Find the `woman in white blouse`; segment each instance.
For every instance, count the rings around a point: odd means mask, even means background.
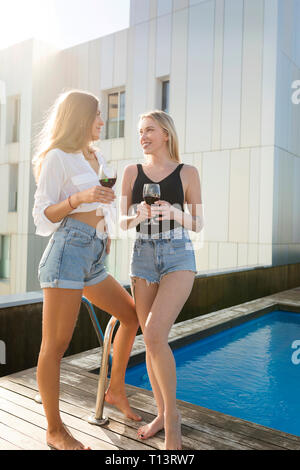
[[[99,152],[94,149],[92,142],[98,140],[103,123],[100,112],[98,99],[90,93],[74,90],[61,95],[56,102],[40,136],[40,145],[33,160],[34,172],[37,183],[33,213],[37,234],[43,236],[52,235],[39,264],[39,279],[44,297],[42,342],[38,362],[37,377],[39,389],[48,423],[47,442],[52,449],[82,449],[87,448],[70,434],[62,422],[59,411],[59,386],[60,362],[72,337],[83,294],[95,305],[119,319],[120,325],[115,338],[111,380],[105,396],[106,402],[115,405],[129,418],[137,421],[141,419],[130,407],[125,392],[125,372],[138,325],[133,299],[119,283],[107,273],[103,261],[109,250],[110,239],[107,235],[105,219],[99,210],[100,204],[109,204],[116,198],[113,190],[99,185],[98,174],[99,165],[105,162]]]

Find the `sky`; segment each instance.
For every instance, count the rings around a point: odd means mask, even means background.
[[[0,0],[0,50],[14,44],[30,38],[39,39],[54,45],[62,49],[103,36],[128,27],[129,23],[129,14],[130,0]]]

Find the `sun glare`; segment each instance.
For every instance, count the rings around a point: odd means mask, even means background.
[[[30,38],[34,38],[42,40],[60,48],[64,48],[102,36],[129,27],[129,8],[130,0],[14,0],[0,0],[1,27],[0,32],[0,50]]]

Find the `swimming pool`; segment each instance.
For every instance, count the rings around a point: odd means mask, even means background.
[[[177,398],[201,406],[272,428],[300,436],[300,367],[295,360],[297,352],[291,345],[298,339],[300,344],[300,314],[282,311],[274,311],[258,318],[197,341],[174,351],[177,370]],[[126,383],[151,390],[145,363],[126,369]]]

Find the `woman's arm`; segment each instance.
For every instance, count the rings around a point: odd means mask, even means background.
[[[48,236],[52,233],[59,227],[61,220],[76,208],[83,202],[111,202],[115,197],[113,191],[109,188],[105,188],[98,186],[91,189],[73,194],[70,199],[71,206],[67,198],[61,202],[57,202],[60,198],[61,190],[67,178],[63,163],[57,150],[54,149],[48,152],[42,165],[40,176],[34,198],[34,205],[32,213],[36,227],[36,234],[43,236]],[[99,192],[103,190],[103,195]]]
[[[125,168],[123,176],[122,183],[122,189],[120,205],[120,226],[122,230],[127,230],[136,227],[140,223],[148,218],[149,218],[150,208],[145,202],[143,202],[137,206],[137,213],[132,214],[133,210],[132,203],[132,184],[134,177],[136,174],[136,165],[130,165]]]
[[[160,220],[175,220],[186,229],[196,232],[200,232],[204,226],[203,217],[203,208],[201,194],[200,178],[197,169],[192,166],[185,166],[185,172],[186,170],[185,178],[187,181],[185,199],[188,206],[189,214],[173,206],[165,201],[158,201],[154,204],[160,207],[151,210],[152,215],[161,214]]]
[[[45,215],[51,222],[55,223],[60,221],[69,214],[72,210],[77,208],[80,204],[85,203],[91,203],[96,202],[109,204],[115,199],[115,195],[112,189],[110,188],[98,186],[94,186],[84,191],[76,193],[71,196],[63,201],[49,206],[44,210]]]

